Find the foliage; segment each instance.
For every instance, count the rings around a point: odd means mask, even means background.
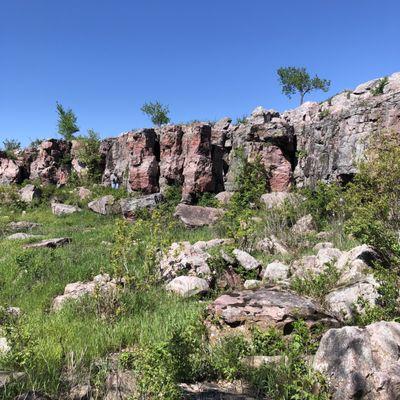
[[[247,115],[244,115],[240,117],[237,117],[235,124],[235,125],[239,125],[244,124],[247,122]]]
[[[21,143],[18,141],[14,139],[5,139],[3,142],[3,149],[7,156],[8,157],[12,159],[15,158],[15,152],[21,149]]]
[[[323,301],[325,295],[329,293],[335,286],[340,276],[340,272],[331,264],[328,264],[324,270],[324,271],[317,274],[308,274],[304,277],[294,277],[291,281],[291,288],[298,293],[304,295],[312,297],[317,299]]]
[[[290,98],[293,95],[298,92],[300,95],[300,104],[302,104],[304,100],[304,96],[308,93],[315,90],[321,90],[325,92],[329,91],[330,84],[329,80],[319,78],[316,74],[314,78],[311,78],[305,67],[298,68],[296,67],[282,67],[277,70],[279,81],[282,87],[282,92]]]
[[[89,129],[87,135],[88,136],[81,136],[78,138],[79,142],[77,153],[77,157],[79,161],[84,165],[87,170],[87,172],[83,178],[86,180],[86,183],[96,183],[100,181],[101,175],[101,157],[99,149],[100,145],[100,138],[98,133],[91,129]]]
[[[373,96],[377,96],[382,94],[384,93],[384,89],[389,82],[389,80],[387,76],[380,79],[378,80],[376,84],[371,90],[371,92]]]
[[[219,205],[220,205],[218,201],[215,197],[215,194],[207,192],[201,194],[197,202],[198,207],[199,206],[208,207],[219,207]]]
[[[235,180],[236,190],[229,203],[223,219],[222,224],[228,236],[233,238],[238,244],[245,245],[250,235],[254,232],[256,225],[253,219],[254,214],[254,210],[258,209],[261,205],[260,200],[261,195],[265,193],[267,178],[265,169],[258,156],[253,162],[248,160],[243,150],[239,148],[235,153],[237,163],[237,167]]]
[[[170,122],[169,114],[169,110],[168,106],[164,105],[163,106],[160,102],[156,101],[157,102],[150,102],[146,103],[141,107],[141,111],[145,114],[146,114],[150,117],[153,124],[157,126],[160,126],[166,124]]]
[[[58,116],[58,134],[62,136],[66,140],[70,141],[75,138],[74,134],[78,132],[79,128],[77,125],[77,118],[72,109],[65,109],[61,104],[57,102],[56,105]]]
[[[399,284],[398,271],[389,270],[380,264],[376,264],[374,267],[374,275],[379,285],[378,290],[379,297],[378,298],[375,305],[371,305],[366,301],[360,298],[354,306],[354,317],[351,323],[356,325],[365,326],[382,320],[389,321],[394,320],[399,322],[400,318],[399,315],[400,307],[398,294],[399,292]],[[358,310],[363,310],[362,312]]]
[[[345,230],[364,243],[370,244],[379,250],[387,261],[396,261],[400,256],[400,249],[397,234],[400,228],[400,187],[398,183],[400,179],[400,138],[396,132],[387,131],[372,135],[368,147],[365,153],[365,159],[359,163],[359,172],[348,186],[343,196],[343,206],[346,217]]]

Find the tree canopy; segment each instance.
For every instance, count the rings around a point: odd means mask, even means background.
[[[79,127],[77,125],[77,118],[72,109],[65,110],[61,104],[57,102],[58,124],[58,133],[66,140],[71,140],[75,138],[74,134],[79,131]]]
[[[330,83],[332,83],[328,80],[319,78],[316,74],[312,79],[305,67],[280,67],[277,71],[280,83],[282,87],[282,92],[290,98],[293,94],[300,93],[300,104],[303,104],[304,96],[308,93],[315,90],[321,90],[325,92],[329,91]]]
[[[146,114],[150,117],[153,124],[157,126],[162,126],[160,125],[166,124],[170,122],[169,114],[169,110],[168,106],[163,105],[159,102],[158,101],[154,102],[150,102],[146,103],[141,107],[141,111]]]

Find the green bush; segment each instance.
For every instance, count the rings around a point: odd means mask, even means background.
[[[373,96],[377,96],[383,94],[385,86],[389,83],[389,81],[388,77],[383,77],[383,78],[378,80],[376,84],[371,90],[371,92]]]

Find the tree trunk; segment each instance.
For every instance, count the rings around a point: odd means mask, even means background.
[[[300,106],[303,104],[304,100],[305,93],[300,93]]]

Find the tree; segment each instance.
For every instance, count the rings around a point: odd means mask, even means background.
[[[21,147],[21,143],[18,141],[14,139],[6,139],[3,141],[4,151],[8,153],[12,153],[15,151],[19,150]]]
[[[72,109],[65,110],[61,104],[57,102],[58,124],[58,132],[64,139],[69,141],[75,138],[74,134],[79,131],[79,127],[77,125],[77,118]]]
[[[329,91],[330,83],[332,83],[328,80],[319,78],[316,74],[314,78],[311,78],[309,74],[304,67],[299,68],[295,67],[280,67],[277,71],[280,83],[282,87],[282,92],[290,98],[298,92],[300,95],[300,105],[303,104],[304,96],[308,93],[314,90],[321,90],[325,92]]]
[[[141,111],[149,116],[154,125],[159,126],[166,124],[170,122],[170,119],[168,115],[169,113],[169,108],[156,101],[157,102],[152,102],[146,103],[141,107]]]

